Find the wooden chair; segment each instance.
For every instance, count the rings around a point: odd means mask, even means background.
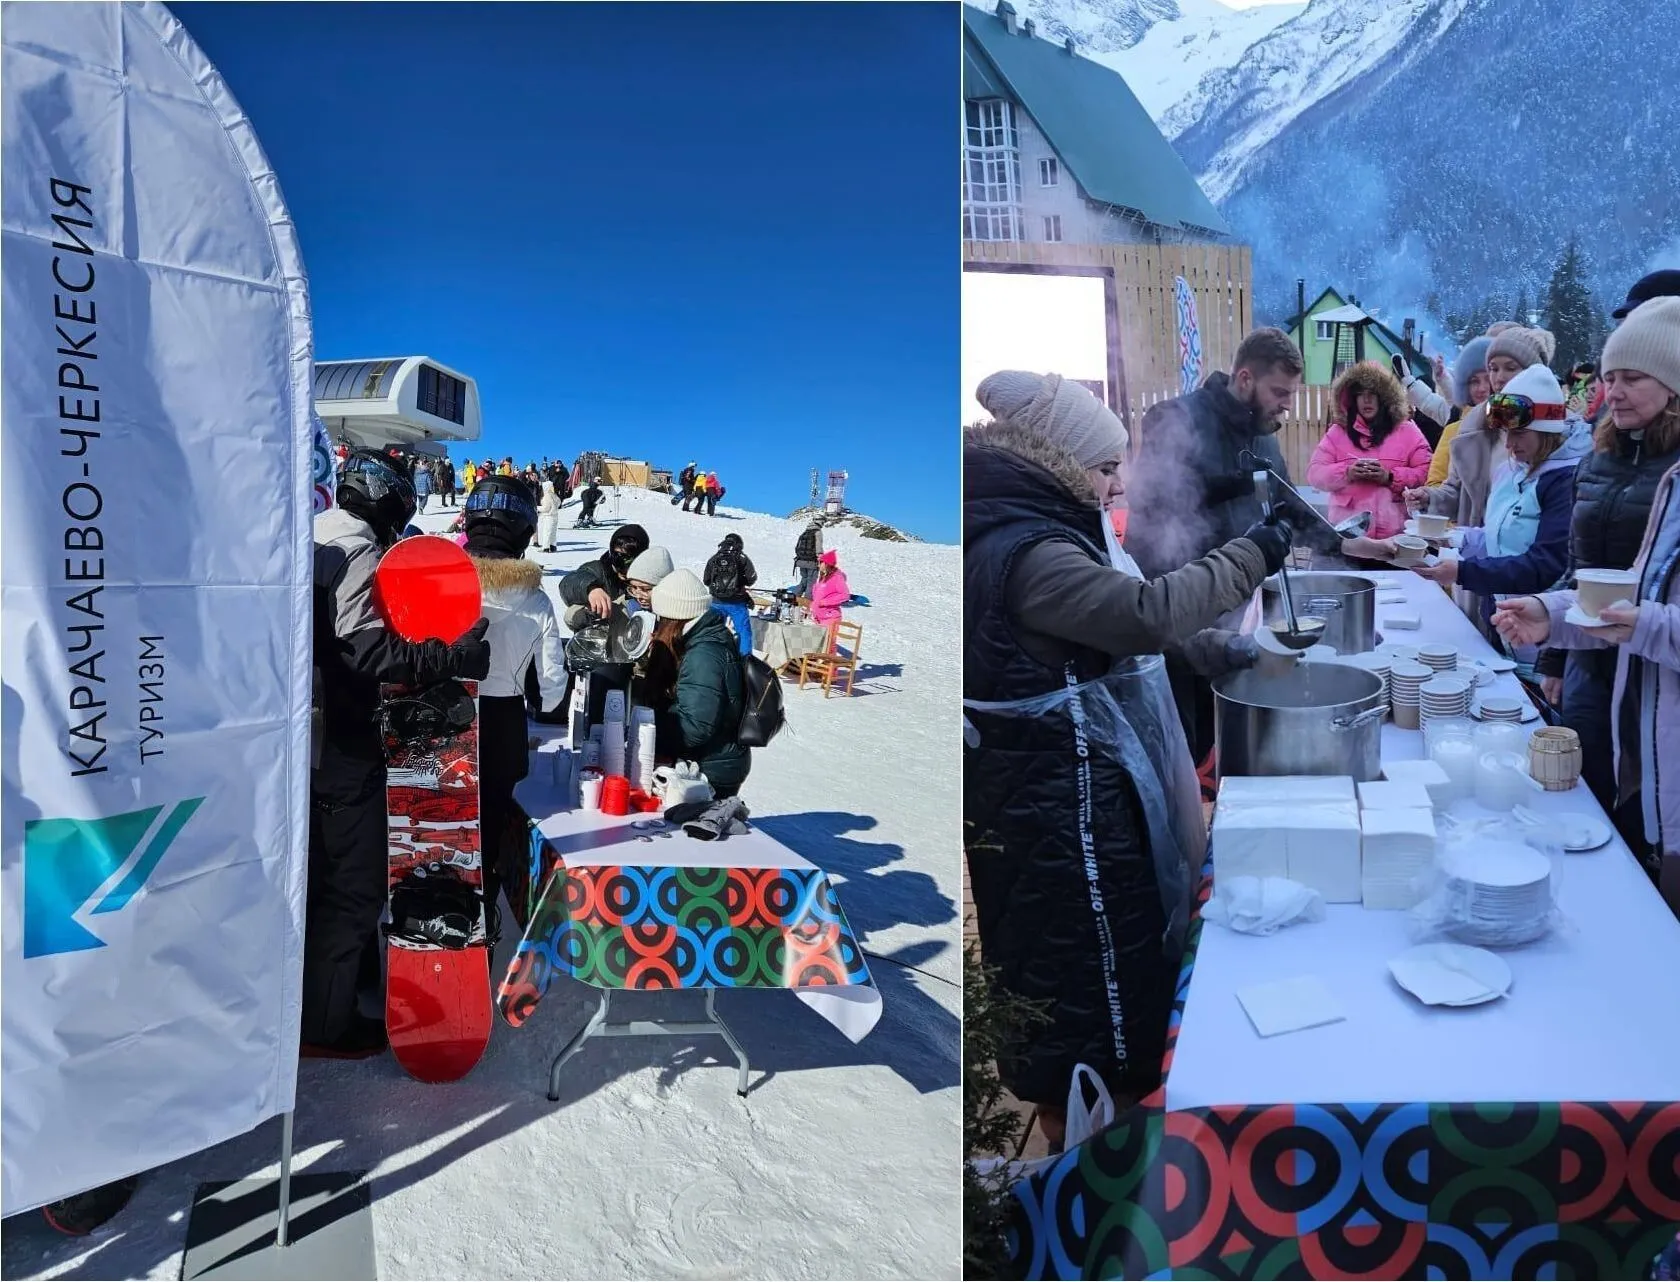
[[[819,679],[826,699],[837,681],[843,680],[846,694],[850,698],[855,692],[855,679],[862,634],[862,625],[841,620],[830,626],[826,648],[822,651],[809,653],[800,659],[799,689],[804,689],[807,681]]]

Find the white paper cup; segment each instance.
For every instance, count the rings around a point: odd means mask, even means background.
[[[580,806],[584,811],[596,811],[600,810],[603,777],[599,770],[588,768],[581,772],[579,788]]]
[[[1418,535],[1425,538],[1440,538],[1447,535],[1449,524],[1449,517],[1441,514],[1432,514],[1418,513],[1415,518]]]
[[[1402,534],[1394,538],[1395,551],[1393,559],[1394,565],[1411,566],[1420,563],[1429,552],[1429,545],[1426,539],[1413,535]]]

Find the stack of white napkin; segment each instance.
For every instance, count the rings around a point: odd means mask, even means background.
[[[1427,791],[1430,805],[1438,810],[1447,808],[1457,795],[1457,789],[1445,770],[1435,761],[1427,759],[1384,762],[1383,770],[1385,779],[1392,782],[1422,785]]]
[[[1399,808],[1367,808],[1361,814],[1363,858],[1361,897],[1365,908],[1376,910],[1409,910],[1422,899],[1435,855],[1436,833],[1433,811],[1428,806]]]
[[[1216,887],[1222,879],[1242,876],[1286,878],[1315,890],[1329,903],[1357,903],[1361,896],[1361,849],[1358,805],[1352,778],[1344,777],[1227,777],[1222,781],[1213,823],[1213,850]]]

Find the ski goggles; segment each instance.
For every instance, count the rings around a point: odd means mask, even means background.
[[[358,475],[365,479],[369,496],[376,501],[393,492],[411,506],[417,501],[415,491],[410,480],[381,459],[368,455],[352,454],[344,463],[343,476]]]
[[[486,486],[476,487],[468,497],[465,507],[466,513],[487,512],[501,510],[510,512],[532,527],[538,524],[538,516],[534,504],[527,498],[507,489]]]
[[[1528,397],[1516,394],[1500,393],[1491,397],[1487,403],[1486,414],[1488,424],[1496,430],[1523,430],[1536,421],[1561,421],[1567,419],[1568,409],[1564,404],[1538,403]]]

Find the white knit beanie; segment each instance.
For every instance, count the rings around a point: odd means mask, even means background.
[[[1024,371],[998,371],[981,382],[976,392],[977,401],[998,420],[1006,419],[1036,432],[1069,452],[1083,468],[1092,469],[1106,463],[1120,462],[1126,458],[1128,435],[1119,418],[1084,386],[1055,374],[1043,375]]]
[[[683,568],[674,570],[655,585],[651,597],[653,611],[660,618],[688,621],[696,619],[712,605],[711,593],[693,571]]]
[[[668,550],[659,546],[650,546],[631,561],[626,573],[627,580],[656,586],[673,572],[673,561]]]
[[[1680,297],[1659,297],[1648,300],[1632,310],[1605,343],[1599,369],[1606,372],[1618,369],[1631,370],[1653,377],[1673,394],[1680,395]]]
[[[1504,395],[1521,396],[1536,404],[1566,405],[1566,397],[1556,377],[1546,365],[1537,363],[1525,369],[1511,379],[1504,388]],[[1573,424],[1569,419],[1535,419],[1528,426],[1535,432],[1565,434],[1572,428]]]

